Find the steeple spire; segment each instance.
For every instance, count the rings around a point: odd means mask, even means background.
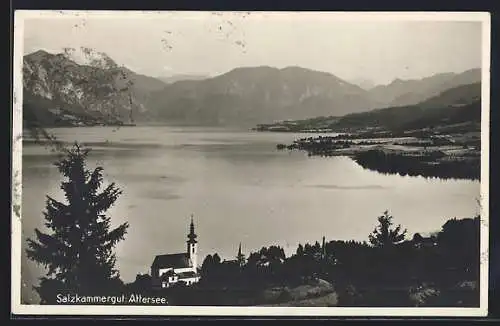
[[[191,214],[190,231],[190,233],[188,235],[188,243],[196,243],[197,241],[196,242],[197,235],[195,233],[193,217],[193,214]]]
[[[197,236],[195,233],[193,217],[192,213],[191,215],[191,220],[190,224],[189,233],[187,236],[188,240],[187,241],[187,254],[191,262],[193,269],[194,272],[197,272],[198,265],[197,256],[197,239],[196,241]]]

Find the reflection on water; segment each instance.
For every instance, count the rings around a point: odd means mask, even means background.
[[[324,236],[328,239],[352,239],[365,240],[376,224],[376,217],[387,208],[410,233],[436,230],[450,217],[470,217],[478,212],[479,182],[384,175],[364,169],[346,157],[308,157],[301,152],[276,151],[276,143],[289,143],[304,135],[281,133],[258,133],[217,129],[154,127],[127,127],[119,128],[94,127],[90,128],[63,128],[51,130],[57,137],[70,143],[77,139],[93,146],[88,161],[90,167],[103,166],[106,182],[115,182],[124,192],[110,212],[116,224],[127,221],[131,224],[126,239],[117,247],[118,265],[122,278],[126,281],[132,281],[137,273],[148,273],[154,254],[184,251],[190,214],[194,214],[201,258],[217,251],[224,259],[233,259],[241,242],[246,255],[251,251],[273,244],[282,245],[288,254],[295,251],[298,242],[315,241]],[[23,161],[23,237],[32,236],[35,227],[42,227],[46,193],[63,200],[59,184],[61,177],[51,163],[58,157],[41,146],[25,141]],[[23,260],[23,278],[29,283],[35,280],[40,270]]]

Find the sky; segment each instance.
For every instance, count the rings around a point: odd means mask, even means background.
[[[396,78],[405,79],[421,78],[442,72],[460,72],[473,68],[481,67],[481,23],[477,21],[449,21],[405,19],[386,19],[380,15],[369,20],[355,16],[337,15],[333,13],[248,13],[168,12],[136,15],[115,13],[96,16],[67,14],[41,16],[24,19],[24,54],[43,49],[59,53],[63,47],[89,47],[107,54],[117,62],[139,73],[154,76],[169,76],[179,74],[189,74],[215,76],[243,66],[270,66],[279,68],[297,66],[331,73],[346,80],[368,80],[378,84],[387,84]]]

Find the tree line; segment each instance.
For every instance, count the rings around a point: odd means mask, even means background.
[[[357,153],[353,156],[354,161],[364,168],[382,173],[415,176],[434,177],[447,179],[451,179],[455,178],[459,179],[480,180],[480,157],[464,157],[457,159],[442,159],[446,155],[438,150],[427,154],[409,156],[396,153],[387,153],[381,150],[370,150]]]
[[[479,306],[479,217],[463,219],[451,219],[444,224],[439,232],[429,237],[425,237],[417,233],[408,239],[407,231],[399,225],[394,225],[393,218],[387,211],[378,217],[378,225],[368,237],[368,241],[334,241],[299,244],[294,254],[289,257],[285,256],[283,248],[279,246],[264,247],[250,254],[244,265],[236,261],[221,261],[218,254],[208,255],[201,266],[202,279],[196,286],[172,291],[175,302],[180,305],[256,305],[267,303],[260,298],[260,294],[267,289],[297,287],[318,280],[323,280],[332,284],[339,298],[338,306]],[[276,302],[287,302],[289,299],[284,290]]]

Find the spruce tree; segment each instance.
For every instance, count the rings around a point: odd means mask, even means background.
[[[393,217],[389,214],[387,210],[382,215],[378,217],[379,224],[369,236],[369,240],[371,244],[375,247],[384,247],[396,244],[404,240],[407,232],[407,230],[402,230],[401,224],[393,228]]]
[[[111,218],[104,213],[114,205],[122,191],[112,183],[100,191],[103,182],[102,167],[98,167],[91,171],[86,166],[86,161],[89,150],[81,148],[77,143],[70,149],[66,150],[66,155],[55,163],[59,171],[66,179],[60,183],[66,199],[66,203],[57,200],[47,195],[46,204],[46,209],[43,214],[48,232],[44,233],[35,228],[36,239],[27,239],[28,247],[26,251],[28,258],[43,266],[48,270],[46,275],[40,279],[40,285],[35,287],[41,298],[41,303],[54,303],[57,293],[69,293],[81,295],[106,295],[121,290],[122,283],[119,277],[119,272],[115,269],[116,257],[114,253],[114,248],[119,241],[123,240],[128,228],[128,223],[124,223],[111,230]]]

